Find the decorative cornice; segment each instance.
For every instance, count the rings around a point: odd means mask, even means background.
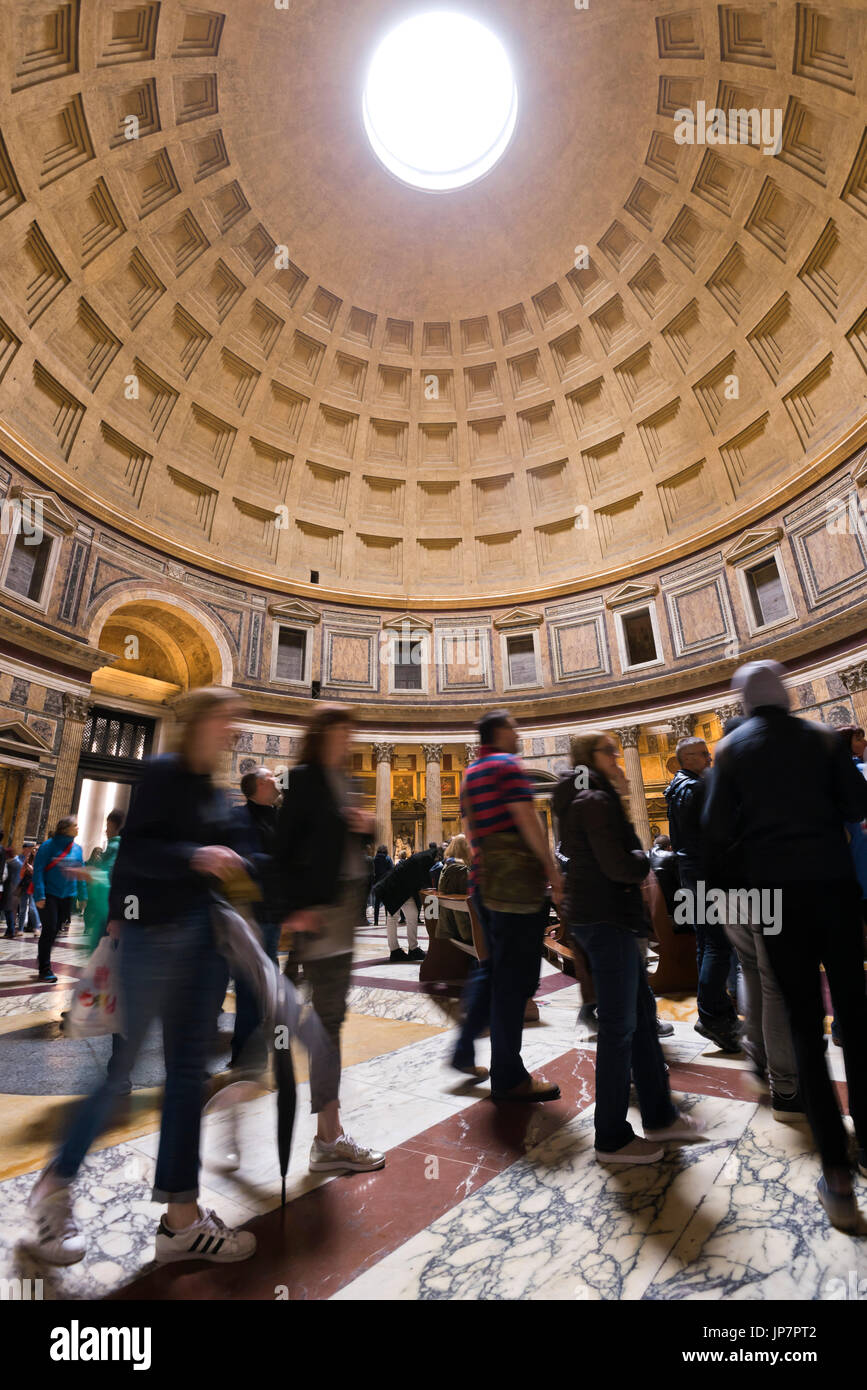
[[[43,753],[48,753],[52,752],[51,744],[22,720],[12,718],[0,720],[0,744],[22,745],[21,751]]]
[[[605,606],[611,610],[635,602],[652,599],[659,592],[659,586],[657,582],[641,582],[631,581],[622,585],[605,597]]]
[[[501,617],[494,617],[493,622],[493,628],[500,630],[515,628],[524,628],[532,626],[540,626],[543,621],[543,614],[523,608],[516,608]]]
[[[86,697],[63,693],[62,702],[64,719],[85,723],[89,717],[92,709],[92,702]]]
[[[274,602],[268,605],[268,612],[270,616],[280,619],[290,619],[294,621],[315,625],[321,621],[321,612],[300,600],[295,599],[282,602]]]
[[[118,658],[116,654],[105,651],[48,628],[33,618],[13,611],[0,603],[0,614],[2,618],[0,629],[5,640],[25,648],[30,657],[41,655],[90,674],[97,669],[114,663]]]
[[[10,488],[9,497],[14,501],[27,502],[41,508],[44,518],[47,522],[67,535],[71,535],[76,529],[76,519],[53,492],[42,491],[19,484]]]
[[[774,545],[782,538],[783,531],[780,526],[748,530],[743,534],[730,549],[725,552],[726,563],[731,565],[767,547]]]
[[[406,612],[389,619],[382,624],[383,629],[390,630],[403,630],[408,627],[412,630],[433,631],[433,625],[430,621],[410,612]]]

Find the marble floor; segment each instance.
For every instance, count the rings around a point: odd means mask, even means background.
[[[384,931],[368,922],[358,932],[343,1048],[342,1112],[347,1132],[388,1152],[386,1168],[373,1174],[329,1178],[307,1172],[313,1130],[305,1058],[298,1055],[299,1099],[285,1209],[280,1207],[273,1092],[265,1089],[239,1107],[241,1167],[229,1173],[223,1163],[228,1120],[224,1111],[205,1117],[201,1200],[230,1223],[248,1225],[259,1238],[256,1256],[242,1265],[153,1265],[153,1234],[160,1210],[149,1198],[158,1138],[160,1091],[159,1037],[151,1039],[133,1073],[134,1089],[85,1163],[76,1188],[75,1212],[90,1241],[86,1259],[65,1270],[38,1266],[20,1247],[30,1228],[25,1199],[79,1095],[91,1087],[106,1061],[108,1039],[64,1040],[58,1022],[84,962],[78,923],[54,950],[56,987],[37,983],[33,939],[0,943],[0,1277],[42,1277],[45,1298],[451,1300],[822,1300],[867,1277],[867,1242],[831,1229],[813,1194],[818,1169],[807,1129],[775,1122],[765,1099],[755,1094],[745,1059],[724,1057],[693,1031],[694,999],[659,1000],[659,1013],[673,1022],[674,1035],[662,1043],[677,1104],[701,1121],[703,1142],[669,1148],[662,1164],[619,1170],[599,1166],[593,1156],[594,1042],[577,1023],[579,987],[545,962],[537,998],[540,1020],[524,1029],[525,1064],[560,1084],[560,1101],[533,1107],[491,1105],[487,1089],[448,1069],[457,1002],[419,985],[417,965],[389,965]],[[234,1000],[229,992],[211,1067],[219,1073],[227,1058]],[[836,1081],[843,1078],[840,1052],[831,1047],[828,1061]],[[490,1046],[482,1039],[476,1060],[486,1065]]]

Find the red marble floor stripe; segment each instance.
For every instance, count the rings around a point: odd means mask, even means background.
[[[26,986],[17,987],[19,986],[4,987],[0,992],[0,998],[10,998],[35,994],[46,993],[56,988],[56,986],[48,983],[39,983]]]
[[[121,1300],[273,1300],[284,1287],[292,1300],[326,1299],[397,1249],[592,1104],[596,1052],[576,1048],[547,1063],[541,1072],[561,1086],[561,1100],[538,1105],[495,1105],[485,1098],[388,1151],[386,1168],[377,1173],[339,1178],[247,1223],[260,1243],[252,1261],[230,1266],[186,1265],[154,1267],[111,1297]],[[672,1070],[672,1089],[718,1096],[725,1069],[685,1063]],[[437,1176],[431,1176],[434,1157],[437,1161]]]
[[[751,1084],[746,1071],[740,1068],[698,1063],[681,1063],[670,1066],[670,1083],[672,1091],[687,1091],[748,1101],[758,1101],[755,1086]],[[842,1111],[848,1115],[848,1088],[845,1082],[834,1081],[834,1085]]]
[[[38,957],[24,959],[20,958],[7,959],[0,957],[0,962],[4,967],[12,966],[33,972],[38,971]],[[82,975],[84,967],[58,961],[53,961],[52,969],[56,975],[65,975],[78,978]]]

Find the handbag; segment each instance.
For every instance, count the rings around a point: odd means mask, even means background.
[[[68,1015],[64,1022],[64,1037],[87,1038],[106,1034],[123,1033],[124,1029],[120,1006],[120,987],[116,941],[106,935],[100,940],[75,988]]]

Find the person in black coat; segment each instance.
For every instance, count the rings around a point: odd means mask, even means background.
[[[418,932],[421,914],[421,893],[430,888],[431,870],[436,858],[436,851],[427,850],[415,853],[399,863],[378,885],[380,899],[386,907],[388,944],[390,952],[390,963],[419,962],[425,960],[425,952],[418,947]],[[402,908],[406,919],[408,952],[404,952],[399,946],[397,917]]]
[[[379,844],[374,859],[374,870],[373,903],[374,925],[378,925],[380,909],[382,902],[379,887],[381,882],[394,868],[394,862],[388,853],[387,848],[384,844]]]
[[[638,939],[648,936],[640,886],[649,871],[648,861],[621,801],[629,787],[618,763],[619,750],[609,734],[595,733],[572,738],[573,773],[565,774],[555,791],[552,804],[567,865],[562,916],[590,962],[597,998],[598,1032],[596,1066],[595,1149],[598,1162],[647,1165],[663,1158],[662,1142],[701,1138],[695,1122],[678,1114],[672,1100],[657,1031],[656,1009]],[[637,1137],[627,1119],[631,1076],[637,1090],[645,1137]]]
[[[277,824],[274,864],[279,879],[283,935],[293,937],[315,1010],[338,1051],[351,977],[355,931],[365,920],[367,881],[364,847],[373,828],[373,817],[352,803],[347,767],[353,729],[352,712],[344,707],[322,705],[311,718],[297,765],[291,770]],[[317,1134],[310,1151],[310,1171],[368,1171],[384,1166],[385,1154],[357,1143],[342,1131],[337,1085],[310,1054],[311,1109],[317,1116]]]
[[[273,858],[276,846],[277,820],[280,793],[275,774],[266,767],[259,767],[244,774],[239,785],[246,802],[238,810],[241,834],[245,840],[246,857],[252,865],[261,896],[253,907],[265,952],[276,964],[280,929],[279,887],[275,874]],[[267,1048],[261,1032],[261,1015],[256,997],[245,979],[241,976],[235,981],[236,1010],[230,1067],[261,1070],[267,1061]]]
[[[733,845],[740,845],[742,867],[751,889],[758,890],[765,946],[788,1010],[797,1063],[800,1091],[823,1165],[817,1193],[832,1223],[844,1230],[858,1229],[859,1215],[853,1188],[847,1135],[825,1061],[820,965],[825,967],[842,1040],[848,1087],[849,1110],[856,1132],[859,1171],[867,1177],[867,999],[864,974],[861,896],[845,830],[845,823],[867,819],[867,785],[835,731],[791,714],[780,663],[761,660],[738,669],[732,687],[740,694],[749,718],[720,744],[703,818],[709,865],[723,862]]]

